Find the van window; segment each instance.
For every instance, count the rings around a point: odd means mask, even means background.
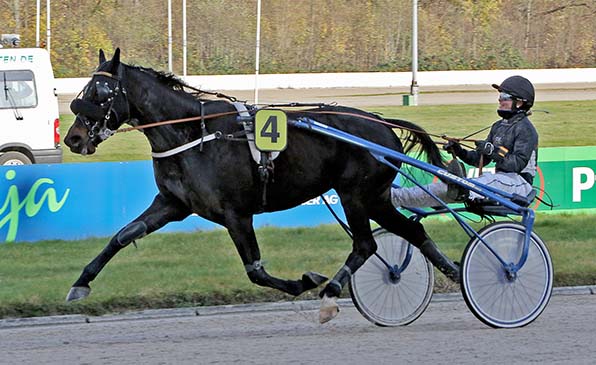
[[[13,108],[20,108],[33,107],[37,106],[37,96],[33,72],[29,70],[11,70],[7,71],[0,71],[0,109]]]

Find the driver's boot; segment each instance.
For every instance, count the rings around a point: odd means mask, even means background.
[[[422,254],[429,259],[430,262],[445,275],[454,282],[459,283],[460,281],[460,272],[459,265],[455,263],[442,253],[433,241],[428,237],[421,245],[419,248]]]
[[[447,197],[451,200],[457,202],[463,202],[468,198],[469,192],[467,189],[455,183],[447,182]],[[448,162],[446,166],[447,167],[447,171],[461,178],[465,178],[465,169],[463,163],[458,160],[454,158],[454,159]]]

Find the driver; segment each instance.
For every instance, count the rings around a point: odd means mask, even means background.
[[[476,150],[465,150],[458,142],[451,140],[442,147],[470,165],[481,167],[494,160],[496,164],[494,173],[487,172],[473,180],[509,193],[516,194],[526,197],[533,189],[532,185],[537,169],[538,135],[534,127],[528,118],[535,99],[535,92],[532,83],[527,79],[521,76],[513,76],[504,80],[500,85],[495,84],[491,85],[499,91],[497,114],[502,118],[493,124],[486,140],[475,141]],[[391,192],[392,204],[397,207],[423,207],[436,206],[438,202],[418,186],[409,188],[393,188]],[[456,184],[448,184],[441,182],[436,182],[425,187],[447,203],[451,203],[468,199],[483,199],[481,195],[471,192]],[[452,161],[448,166],[448,171],[464,178],[463,166],[457,161]]]

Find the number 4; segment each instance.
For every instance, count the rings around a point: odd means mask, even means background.
[[[277,143],[279,136],[280,138],[280,134],[278,131],[278,119],[276,115],[271,115],[266,121],[260,130],[260,136],[264,138],[269,138],[272,144]]]
[[[287,116],[283,110],[273,109],[261,109],[255,115],[255,145],[259,150],[268,152],[275,151],[281,151],[285,149],[287,144]]]

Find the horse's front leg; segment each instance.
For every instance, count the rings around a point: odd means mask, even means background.
[[[317,287],[328,279],[326,277],[316,272],[307,272],[298,280],[285,280],[274,277],[268,274],[263,267],[261,260],[260,252],[252,223],[252,216],[240,216],[232,212],[226,212],[225,224],[245,267],[245,269],[250,280],[257,285],[274,288],[289,294],[296,296],[306,291]]]
[[[82,273],[70,290],[66,298],[67,301],[71,301],[83,299],[89,295],[91,290],[89,284],[100,272],[103,268],[120,250],[128,245],[135,240],[145,236],[162,227],[169,222],[181,220],[187,217],[189,213],[187,209],[178,203],[167,199],[161,195],[157,195],[152,204],[140,216],[120,230],[110,241],[100,254],[85,267]]]

